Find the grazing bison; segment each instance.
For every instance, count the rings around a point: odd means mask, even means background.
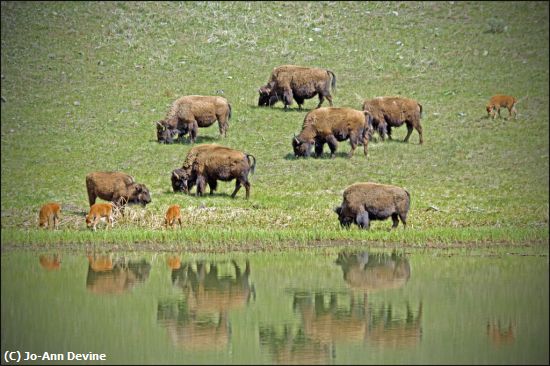
[[[46,227],[58,229],[58,225],[59,215],[61,211],[61,206],[57,203],[52,202],[42,206],[39,212],[39,227]],[[52,222],[53,226],[49,223]]]
[[[88,214],[86,217],[86,224],[88,228],[92,228],[96,232],[96,227],[98,222],[103,218],[107,218],[107,224],[106,228],[108,228],[109,222],[113,228],[114,226],[112,212],[113,207],[112,203],[96,203],[92,205]]]
[[[204,144],[191,149],[188,154],[181,169],[175,169],[172,173],[172,184],[174,191],[181,191],[188,193],[195,184],[197,185],[196,194],[200,196],[204,194],[206,182],[210,186],[210,195],[217,189],[217,180],[228,181],[236,179],[236,185],[231,197],[234,198],[242,185],[244,185],[246,192],[246,199],[249,199],[250,189],[250,184],[248,180],[248,176],[249,172],[255,173],[256,160],[253,155],[233,149],[215,144]]]
[[[486,109],[489,117],[496,118],[496,113],[498,112],[499,119],[501,117],[500,110],[501,106],[507,108],[509,113],[508,118],[510,118],[513,114],[515,119],[517,116],[517,111],[515,107],[517,100],[516,98],[511,96],[503,95],[498,94],[492,97],[486,106]]]
[[[231,117],[231,106],[225,98],[218,96],[207,96],[191,95],[181,97],[172,103],[171,107],[164,120],[157,121],[157,138],[159,143],[173,143],[172,139],[175,134],[179,134],[180,138],[189,133],[190,142],[194,144],[199,127],[208,127],[218,120],[220,135],[224,137],[229,126],[228,122]]]
[[[259,88],[259,97],[258,106],[271,106],[281,99],[284,104],[286,110],[292,103],[295,98],[300,110],[301,109],[305,99],[309,99],[318,95],[319,99],[318,109],[321,105],[326,97],[332,107],[333,104],[330,90],[336,88],[336,79],[335,75],[332,71],[321,68],[314,68],[291,65],[283,65],[273,69],[267,84]]]
[[[351,150],[348,156],[351,158],[357,145],[362,143],[364,147],[364,153],[366,157],[367,155],[370,127],[364,114],[360,111],[349,108],[339,108],[325,107],[311,111],[305,116],[301,133],[297,136],[293,136],[292,145],[295,156],[309,156],[311,153],[311,147],[315,144],[315,153],[318,158],[323,152],[324,143],[327,143],[331,151],[331,157],[334,157],[338,145],[338,141],[350,140]]]
[[[393,223],[392,228],[397,228],[400,218],[405,228],[406,226],[406,220],[410,204],[410,196],[408,192],[402,188],[396,186],[373,183],[356,183],[346,188],[343,194],[343,204],[334,210],[338,215],[339,221],[342,226],[349,227],[353,222],[363,229],[369,229],[370,220],[384,220],[391,216]]]
[[[151,197],[148,189],[144,184],[136,183],[133,177],[121,172],[91,172],[86,177],[86,183],[90,207],[94,204],[97,197],[107,201],[111,201],[115,206],[120,207],[123,214],[123,208],[126,203],[131,204],[140,204],[144,207],[151,202]]]
[[[391,131],[392,127],[399,127],[405,123],[407,127],[408,132],[403,142],[408,142],[410,136],[414,128],[419,134],[420,144],[423,144],[422,128],[420,121],[422,110],[422,106],[416,100],[400,97],[378,97],[373,99],[364,101],[363,106],[363,111],[371,121],[374,130],[378,131],[383,140],[387,132],[387,136],[391,139]]]

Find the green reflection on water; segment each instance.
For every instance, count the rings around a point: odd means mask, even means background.
[[[17,350],[38,353],[90,352],[107,354],[107,363],[232,363],[236,364],[309,363],[363,364],[372,363],[548,363],[548,256],[522,256],[479,252],[475,255],[428,252],[406,254],[327,250],[262,254],[204,255],[139,253],[86,255],[20,252],[3,253],[1,261],[2,281],[2,350]]]

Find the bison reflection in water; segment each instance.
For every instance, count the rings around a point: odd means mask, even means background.
[[[409,262],[405,257],[392,253],[391,256],[383,253],[374,254],[366,252],[354,253],[344,251],[339,253],[336,263],[342,267],[344,280],[354,290],[369,292],[382,289],[400,288],[409,280],[411,271]]]
[[[174,345],[192,349],[213,349],[227,346],[229,342],[230,326],[227,315],[228,311],[245,307],[254,293],[254,287],[249,284],[250,265],[247,260],[244,274],[235,261],[232,261],[235,277],[229,275],[225,276],[220,275],[218,264],[212,263],[208,266],[205,262],[201,261],[194,263],[181,263],[172,257],[168,259],[168,264],[172,269],[172,283],[183,291],[184,299],[159,301],[157,316],[159,323],[166,327]]]
[[[89,291],[99,294],[121,294],[126,292],[133,288],[136,284],[144,282],[148,278],[151,266],[143,259],[139,261],[129,260],[128,261],[122,258],[113,261],[110,255],[105,255],[97,256],[88,256],[88,260],[89,264],[86,282],[86,286]]]
[[[514,330],[515,326],[512,322],[508,322],[508,327],[501,325],[500,319],[498,322],[492,321],[488,321],[486,329],[486,333],[493,346],[499,347],[509,345],[514,343],[515,339]]]
[[[45,255],[40,255],[39,258],[39,262],[42,267],[46,270],[50,271],[55,270],[59,270],[61,265],[61,260],[58,254],[49,254]]]

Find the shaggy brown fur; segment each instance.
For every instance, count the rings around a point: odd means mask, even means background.
[[[57,203],[52,202],[42,206],[39,212],[39,227],[46,227],[58,229],[58,225],[59,215],[61,211],[61,206]],[[53,220],[53,226],[49,223]]]
[[[110,222],[112,228],[114,226],[112,214],[113,205],[110,203],[97,203],[92,205],[88,214],[86,217],[86,224],[88,228],[93,228],[94,231],[96,231],[96,226],[98,222],[99,222],[101,218],[107,218],[108,223],[106,227],[107,229]]]
[[[208,127],[218,120],[220,135],[225,137],[229,126],[228,122],[231,117],[231,106],[225,98],[218,96],[207,96],[191,95],[181,97],[172,103],[172,105],[164,120],[157,121],[157,137],[159,142],[171,143],[172,133],[166,133],[167,129],[177,132],[180,138],[189,133],[190,142],[194,144],[198,131],[198,127]]]
[[[305,99],[309,99],[318,95],[319,100],[318,109],[321,105],[326,97],[331,107],[333,105],[330,90],[336,88],[336,78],[334,73],[330,70],[319,68],[314,68],[291,65],[283,65],[273,69],[267,84],[259,89],[259,106],[271,106],[282,99],[286,110],[295,98],[300,110],[301,109]]]
[[[400,218],[405,228],[406,226],[406,220],[410,204],[410,196],[408,192],[402,188],[395,186],[366,182],[368,183],[356,183],[346,188],[343,194],[343,202],[341,206],[335,208],[335,212],[339,215],[340,225],[348,227],[353,223],[364,229],[368,229],[371,220],[384,220],[391,216],[393,223],[392,228],[397,228]]]
[[[293,138],[292,145],[295,156],[309,156],[311,153],[311,147],[315,144],[315,153],[317,157],[321,156],[325,142],[327,143],[331,151],[331,157],[334,157],[338,145],[338,141],[344,141],[349,139],[351,147],[348,157],[352,158],[357,144],[363,143],[364,149],[364,154],[367,156],[370,129],[366,122],[365,116],[363,112],[349,108],[339,108],[325,107],[311,111],[305,116],[301,133]]]
[[[94,204],[97,197],[107,201],[111,201],[115,206],[122,208],[126,203],[135,204],[140,204],[144,206],[151,202],[150,193],[146,186],[135,182],[134,178],[124,173],[118,172],[91,172],[86,177],[86,183],[90,207]]]
[[[181,212],[180,207],[178,204],[174,204],[169,207],[165,215],[165,226],[167,229],[169,224],[172,228],[175,223],[176,219],[177,220],[181,228],[182,224],[181,217]]]
[[[408,132],[403,142],[408,142],[410,136],[414,128],[419,134],[419,143],[423,143],[422,127],[420,121],[422,110],[422,106],[416,101],[412,99],[400,97],[380,97],[369,100],[365,100],[363,104],[363,110],[370,119],[374,130],[378,131],[383,140],[386,133],[391,140],[391,127],[399,127],[405,123],[407,126]]]
[[[517,102],[516,98],[511,96],[503,95],[498,94],[492,97],[486,107],[487,112],[489,117],[496,118],[497,111],[500,119],[501,116],[500,111],[500,107],[507,108],[509,113],[508,118],[510,118],[513,114],[515,119],[517,116],[517,111],[515,107]]]
[[[254,173],[256,163],[256,159],[250,154],[215,144],[204,144],[190,150],[181,169],[177,169],[172,172],[172,184],[175,191],[180,190],[187,193],[196,183],[197,187],[196,194],[200,196],[204,193],[206,182],[210,186],[210,195],[217,189],[217,180],[228,181],[236,179],[236,186],[231,196],[233,199],[243,184],[246,190],[246,199],[249,199],[250,189],[250,184],[248,180],[248,175],[250,171]],[[251,157],[253,161],[251,164]]]

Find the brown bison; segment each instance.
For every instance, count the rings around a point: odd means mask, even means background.
[[[332,71],[321,68],[314,68],[291,65],[283,65],[273,69],[267,84],[259,88],[259,97],[258,106],[271,106],[281,99],[284,104],[286,110],[292,103],[295,98],[300,110],[301,109],[305,99],[309,99],[318,95],[319,99],[318,109],[321,105],[326,97],[332,107],[333,104],[330,90],[336,88],[336,79],[335,75]]]
[[[510,118],[513,114],[515,119],[517,116],[517,111],[515,107],[517,100],[516,98],[511,96],[503,95],[498,94],[490,98],[490,100],[486,106],[487,114],[488,112],[489,117],[496,118],[497,111],[499,118],[501,117],[500,110],[501,106],[507,108],[509,113],[508,118]]]
[[[367,155],[370,127],[367,122],[365,115],[360,111],[349,108],[339,108],[325,107],[311,111],[305,116],[301,133],[297,136],[293,136],[292,145],[296,157],[303,156],[310,156],[312,146],[315,145],[315,153],[317,157],[321,156],[325,142],[327,143],[331,151],[331,157],[334,157],[338,145],[338,141],[350,140],[351,150],[348,156],[351,158],[357,145],[362,143],[364,147],[364,154]]]
[[[181,210],[179,204],[170,205],[166,212],[165,217],[165,221],[164,225],[166,229],[168,226],[173,227],[176,221],[177,220],[181,229],[182,225],[181,216]]]
[[[339,221],[342,226],[349,227],[353,222],[363,229],[369,229],[371,220],[384,220],[391,216],[393,223],[392,228],[397,228],[400,218],[405,228],[408,211],[410,206],[410,194],[402,188],[395,186],[366,182],[368,183],[356,183],[346,188],[343,194],[343,204],[334,210],[338,215]]]
[[[228,122],[231,117],[231,106],[225,98],[218,96],[207,96],[191,95],[181,97],[172,103],[171,107],[164,120],[157,121],[157,140],[161,143],[173,143],[172,137],[178,133],[180,138],[189,133],[190,142],[194,144],[199,127],[208,127],[218,120],[220,135],[224,137],[229,126]]]
[[[189,151],[182,168],[173,170],[171,178],[173,190],[188,193],[195,184],[197,185],[196,194],[200,196],[204,194],[206,182],[210,186],[210,195],[217,189],[217,180],[228,181],[236,179],[236,185],[231,197],[234,198],[242,185],[246,188],[246,199],[249,199],[250,189],[250,184],[248,180],[248,176],[249,172],[255,173],[256,160],[253,155],[233,149],[215,144],[204,144],[193,148]]]
[[[90,207],[94,204],[97,197],[107,201],[111,201],[115,206],[120,207],[123,214],[123,208],[126,203],[131,204],[140,204],[144,207],[151,202],[151,197],[148,189],[144,184],[136,183],[133,177],[121,172],[91,172],[86,177],[86,184]]]
[[[416,100],[400,97],[378,97],[373,99],[364,101],[363,106],[363,111],[371,121],[374,130],[378,131],[383,140],[386,134],[391,140],[391,131],[392,127],[399,127],[405,123],[407,127],[408,132],[403,142],[408,142],[410,136],[414,128],[419,134],[420,145],[423,143],[422,127],[420,123],[420,119],[422,114],[422,106]]]
[[[42,206],[39,212],[39,227],[46,227],[58,229],[59,219],[59,215],[61,211],[61,206],[57,203],[52,202]]]
[[[91,207],[89,212],[85,219],[87,227],[92,229],[96,232],[96,227],[99,221],[103,218],[107,219],[107,224],[106,228],[108,228],[108,224],[111,224],[111,227],[114,227],[113,218],[113,207],[112,203],[94,203]]]

